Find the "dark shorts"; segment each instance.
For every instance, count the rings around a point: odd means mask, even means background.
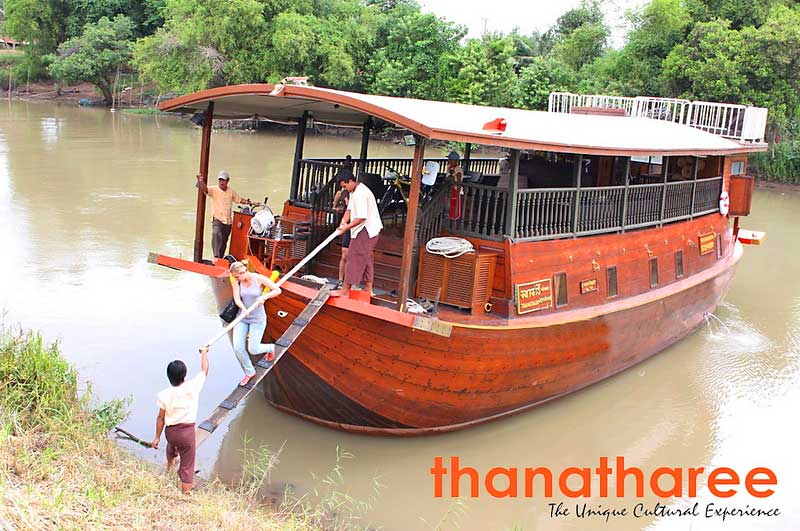
[[[341,244],[342,248],[349,248],[351,241],[351,237],[350,230],[348,230],[343,234]]]
[[[168,459],[173,459],[178,456],[180,457],[180,463],[178,472],[181,482],[191,484],[193,481],[195,466],[195,452],[196,448],[195,423],[185,423],[166,427],[165,434],[167,441],[166,454]]]
[[[373,269],[373,251],[380,235],[370,238],[365,227],[358,234],[351,242],[350,245],[346,264],[345,277],[344,282],[353,285],[357,285],[363,282],[372,282],[374,274]]]

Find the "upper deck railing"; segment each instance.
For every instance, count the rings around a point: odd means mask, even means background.
[[[693,102],[686,99],[646,97],[630,97],[599,95],[588,95],[559,92],[550,93],[548,101],[548,112],[571,113],[577,107],[624,109],[628,116],[646,118],[683,124],[744,143],[763,142],[766,128],[768,110],[764,108],[733,104],[697,101]]]

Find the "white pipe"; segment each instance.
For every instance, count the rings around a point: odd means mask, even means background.
[[[293,268],[279,279],[276,284],[278,288],[302,268],[307,262],[326,247],[332,240],[343,233],[338,228],[304,258]],[[204,348],[208,348],[228,333],[236,325],[243,319],[261,305],[263,305],[263,301],[257,300],[250,307],[241,312],[235,319],[204,345]]]

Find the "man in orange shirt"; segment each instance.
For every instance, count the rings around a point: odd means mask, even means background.
[[[232,206],[234,202],[238,203],[251,204],[250,199],[242,199],[236,191],[229,187],[230,178],[227,171],[221,171],[218,176],[218,186],[209,186],[198,176],[199,186],[203,193],[212,199],[212,211],[213,215],[212,226],[212,249],[215,258],[221,258],[225,256],[232,225]]]

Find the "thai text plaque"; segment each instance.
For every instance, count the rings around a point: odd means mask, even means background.
[[[515,285],[517,305],[517,314],[523,314],[550,308],[553,302],[552,287],[552,279],[544,279],[531,282]]]

